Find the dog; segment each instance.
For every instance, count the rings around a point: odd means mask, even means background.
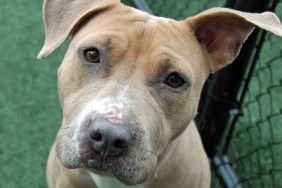
[[[62,63],[58,70],[58,87],[60,100],[63,111],[63,118],[61,127],[50,152],[47,164],[47,180],[49,188],[118,188],[127,187],[150,188],[206,188],[210,186],[210,171],[209,162],[193,119],[197,113],[197,108],[202,87],[209,74],[213,73],[231,63],[237,56],[242,45],[256,26],[271,32],[281,37],[282,33],[281,23],[275,14],[269,12],[259,13],[247,13],[225,8],[213,8],[181,21],[154,16],[124,5],[118,0],[44,0],[45,43],[38,56],[39,59],[45,58],[66,40],[70,35],[71,41]]]

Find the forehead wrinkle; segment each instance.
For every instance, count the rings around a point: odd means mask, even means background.
[[[152,19],[142,24],[143,28],[142,29],[140,40],[140,43],[137,43],[138,47],[139,47],[138,52],[138,56],[141,50],[152,52],[161,48],[161,47],[170,48],[169,46],[173,45],[174,47],[177,43],[181,48],[181,44],[182,44],[186,43],[187,39],[186,41],[187,36],[183,36],[185,35],[185,31],[183,31],[183,29],[182,24],[176,21],[168,19],[169,20],[157,19]],[[178,51],[173,52],[178,54]]]
[[[158,70],[157,72],[161,74],[169,71],[173,66],[171,62],[171,59],[169,57],[165,57],[160,60],[161,62],[157,64],[157,68]]]
[[[158,26],[156,22],[153,20],[151,20],[149,21],[144,24],[144,28],[142,38],[142,44],[147,41],[154,37],[157,30],[157,26]]]
[[[174,40],[183,41],[184,35],[184,33],[180,31],[183,29],[179,26],[181,26],[178,21],[167,19],[169,20],[163,21],[165,20],[159,20],[155,21],[157,22],[159,32],[164,34],[163,37],[164,35],[166,39]]]
[[[153,44],[150,42],[154,40],[153,39],[155,35],[157,29],[156,25],[151,22],[153,21],[149,21],[141,23],[141,27],[139,36],[137,36],[137,41],[132,41],[137,43],[135,43],[135,44],[137,52],[136,55],[136,60],[141,54],[141,56],[144,55],[142,52],[148,50],[152,45],[149,46],[149,44]],[[150,41],[149,43],[147,42]]]

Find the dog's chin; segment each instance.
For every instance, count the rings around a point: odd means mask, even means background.
[[[154,169],[157,163],[157,157],[153,154],[149,152],[143,152],[140,154],[135,154],[127,155],[119,157],[109,157],[104,159],[98,158],[95,154],[91,153],[84,153],[83,157],[74,155],[70,155],[70,157],[66,156],[58,155],[58,157],[62,163],[66,168],[72,169],[79,168],[83,168],[96,174],[100,174],[104,176],[108,176],[117,178],[120,181],[126,185],[133,185],[140,184],[146,181],[147,178]]]
[[[113,171],[109,172],[106,170],[100,170],[92,168],[91,169],[87,168],[86,170],[97,175],[102,176],[112,177],[115,178],[125,185],[130,186],[144,183],[146,180],[148,176],[149,175],[144,174],[143,175],[141,171],[139,173],[135,175],[133,174],[129,174],[125,171],[121,172],[122,171]]]

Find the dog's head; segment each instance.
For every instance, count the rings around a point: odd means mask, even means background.
[[[180,22],[174,20],[152,16],[122,4],[117,0],[44,0],[44,16],[46,36],[45,44],[38,57],[43,58],[47,56],[54,50],[71,34],[72,39],[68,50],[58,72],[59,93],[63,110],[63,123],[57,137],[56,146],[57,154],[62,163],[69,168],[86,168],[97,173],[114,176],[126,184],[135,184],[143,182],[154,169],[166,148],[183,132],[196,113],[201,89],[208,75],[232,62],[238,54],[243,43],[252,31],[255,25],[282,36],[282,29],[279,21],[273,13],[251,14],[223,8],[214,8]]]

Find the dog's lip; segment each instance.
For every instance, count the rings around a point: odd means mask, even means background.
[[[88,168],[97,170],[106,172],[110,171],[110,169],[115,167],[116,166],[122,166],[122,158],[114,158],[110,157],[112,158],[107,158],[93,159],[89,159],[87,162],[87,166]]]
[[[117,179],[121,182],[125,184],[126,185],[130,186],[143,183],[147,178],[140,179],[136,181],[137,180],[134,180],[133,176],[125,175],[120,174],[118,171],[114,170],[114,168],[112,169],[107,166],[106,170],[104,167],[98,166],[100,167],[86,168],[87,171],[95,174],[100,176],[113,177]]]
[[[90,172],[100,175],[105,176],[112,176],[108,171],[104,169],[100,166],[98,167],[87,167],[86,169]]]
[[[122,163],[118,161],[114,162],[111,162],[106,160],[106,161],[104,160],[97,165],[96,161],[91,159],[89,160],[88,161],[88,165],[87,170],[98,175],[110,177],[114,177],[118,179],[120,181],[126,184],[127,184],[131,185],[132,183],[125,177],[127,176],[122,176],[118,175],[116,166],[123,166],[120,164]]]

